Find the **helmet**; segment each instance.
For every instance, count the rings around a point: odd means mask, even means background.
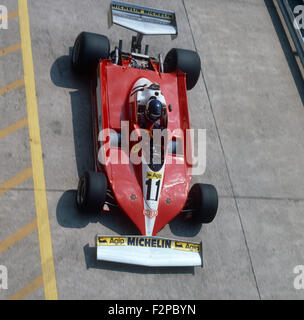
[[[155,98],[153,98],[149,100],[146,106],[145,114],[147,119],[152,122],[154,122],[158,120],[161,117],[162,113],[162,103],[158,100]]]

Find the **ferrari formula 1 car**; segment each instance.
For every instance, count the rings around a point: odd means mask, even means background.
[[[198,223],[209,223],[214,219],[218,206],[218,196],[214,186],[206,184],[194,184],[190,190],[192,162],[185,155],[191,148],[185,138],[190,127],[187,99],[187,91],[193,88],[198,80],[201,68],[199,55],[193,51],[173,48],[163,60],[161,53],[158,58],[150,57],[148,44],[142,54],[142,36],[152,34],[177,36],[176,16],[174,12],[153,9],[112,1],[110,11],[111,22],[138,32],[133,38],[130,53],[122,51],[122,42],[111,52],[110,43],[106,36],[85,32],[80,33],[75,42],[72,55],[72,65],[75,71],[90,73],[92,81],[92,115],[95,159],[95,172],[87,172],[80,178],[76,199],[78,207],[84,212],[89,208],[100,210],[106,207],[115,206],[121,208],[137,226],[142,236],[96,236],[97,259],[102,260],[150,266],[202,266],[202,243],[174,240],[156,237],[157,232],[179,214],[184,214]]]

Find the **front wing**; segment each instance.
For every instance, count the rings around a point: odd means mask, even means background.
[[[96,236],[97,260],[110,261],[114,262],[131,264],[154,267],[169,267],[174,266],[178,267],[187,266],[203,266],[202,249],[202,243],[175,240],[157,237],[143,236]]]

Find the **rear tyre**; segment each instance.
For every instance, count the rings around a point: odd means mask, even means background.
[[[80,210],[91,209],[96,209],[100,206],[103,206],[106,198],[107,186],[107,179],[105,174],[96,172],[86,171],[79,181],[76,198],[76,204]]]
[[[164,61],[164,72],[169,73],[179,70],[186,73],[186,82],[187,90],[191,90],[196,84],[198,80],[200,73],[201,67],[201,63],[200,58],[197,52],[189,50],[173,48],[168,53]]]
[[[193,212],[192,216],[194,220],[199,223],[203,223],[205,224],[209,223],[213,221],[216,215],[218,207],[218,196],[216,188],[212,185],[206,184],[194,184],[191,189],[189,193],[189,197],[193,202]]]
[[[75,41],[72,54],[72,63],[73,69],[77,72],[94,72],[100,59],[108,59],[110,52],[110,44],[109,40],[106,36],[93,33],[85,32],[81,32],[78,36]]]

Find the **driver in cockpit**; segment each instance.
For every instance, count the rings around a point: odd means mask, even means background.
[[[148,101],[144,109],[144,112],[140,113],[139,114],[138,124],[141,128],[150,130],[157,129],[162,129],[162,121],[163,109],[164,107],[162,103],[155,97],[151,97]]]

